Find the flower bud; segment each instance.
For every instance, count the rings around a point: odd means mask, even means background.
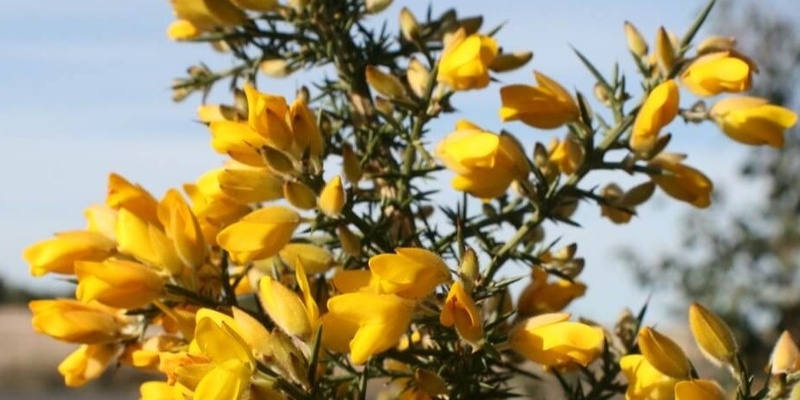
[[[420,30],[420,26],[412,12],[407,8],[403,7],[400,12],[400,26],[402,35],[405,40],[412,42],[418,38]]]
[[[330,217],[335,217],[340,215],[346,201],[345,192],[342,183],[341,178],[338,174],[330,180],[324,187],[321,192],[319,197],[318,206],[323,213]]]
[[[642,354],[649,363],[659,371],[668,376],[678,379],[684,379],[690,376],[691,367],[690,363],[683,350],[673,341],[660,333],[649,327],[643,327],[638,334],[638,344]]]
[[[367,13],[372,14],[376,14],[381,12],[387,8],[392,4],[393,0],[365,0],[365,8]]]
[[[628,21],[625,21],[624,26],[625,33],[628,46],[629,50],[634,54],[639,57],[643,57],[647,55],[648,51],[648,46],[646,42],[643,37],[638,30],[633,24]]]
[[[76,298],[86,303],[96,301],[111,307],[131,309],[145,306],[162,295],[164,287],[164,281],[153,268],[135,262],[119,260],[108,260],[102,263],[96,262],[76,261],[75,272],[78,278],[78,285],[76,289]]]
[[[392,75],[383,72],[379,69],[371,65],[366,67],[365,73],[368,84],[375,90],[391,99],[393,99],[405,97],[405,89],[399,79]]]
[[[725,400],[726,396],[720,386],[714,381],[702,379],[694,379],[692,380],[681,381],[676,383],[674,388],[675,392],[675,400]]]
[[[694,303],[690,306],[689,313],[689,321],[691,330],[697,344],[705,356],[714,362],[721,363],[732,363],[737,351],[737,345],[733,335],[727,324],[718,316],[698,303]]]
[[[283,187],[283,194],[285,199],[293,206],[300,209],[307,210],[313,209],[317,204],[316,195],[313,190],[301,182],[291,181],[285,181]]]
[[[476,253],[473,249],[468,247],[465,251],[459,268],[459,274],[464,279],[466,287],[470,288],[473,282],[477,281],[480,277],[479,265]]]
[[[657,34],[655,51],[656,61],[660,68],[664,76],[668,75],[674,67],[676,62],[676,51],[672,44],[672,41],[668,33],[664,27],[661,26]]]
[[[275,172],[279,174],[291,174],[294,170],[293,163],[289,157],[281,151],[269,146],[262,147],[262,156],[267,166]]]
[[[430,78],[430,70],[414,57],[412,57],[409,62],[408,68],[406,73],[406,77],[410,87],[414,94],[418,97],[423,97],[427,91]]]
[[[289,69],[287,61],[283,59],[279,58],[269,59],[262,61],[259,65],[259,71],[268,76],[274,78],[283,78],[291,74],[292,71]]]
[[[783,374],[787,374],[800,370],[800,351],[788,331],[784,331],[777,341],[770,357],[770,372],[772,375]]]
[[[344,176],[351,184],[356,185],[361,180],[363,173],[360,163],[359,157],[354,153],[352,146],[348,143],[344,143],[342,147],[343,168]]]
[[[362,252],[361,245],[361,239],[344,225],[341,225],[337,228],[337,232],[341,245],[343,251],[353,257],[360,257]]]
[[[489,65],[490,69],[495,72],[508,72],[522,67],[532,59],[533,53],[529,51],[519,51],[521,52],[505,53],[499,53]]]
[[[448,327],[455,326],[457,332],[461,338],[472,344],[477,346],[478,342],[484,337],[483,323],[480,311],[469,293],[465,290],[464,285],[460,282],[455,282],[451,287],[444,305],[440,314],[440,321],[442,325]]]
[[[306,309],[300,297],[293,291],[273,279],[269,276],[264,276],[259,283],[259,298],[264,309],[277,326],[290,335],[305,339],[309,338],[313,333]]]
[[[707,38],[698,44],[697,49],[698,55],[701,55],[714,52],[731,50],[735,48],[737,41],[735,37],[729,36],[728,37],[724,36],[715,35]]]
[[[417,369],[414,374],[418,387],[429,396],[434,397],[441,395],[445,395],[449,393],[447,389],[447,384],[441,376],[432,371],[424,369]]]

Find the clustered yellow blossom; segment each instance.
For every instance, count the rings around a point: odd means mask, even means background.
[[[628,45],[644,78],[636,104],[618,77],[608,81],[578,52],[598,81],[594,94],[614,115],[615,126],[601,119],[579,91],[572,92],[542,72],[534,71],[535,85],[511,84],[499,88],[500,122],[519,121],[532,129],[566,130],[546,146],[532,134],[495,133],[463,119],[429,152],[426,123],[454,110],[449,99],[461,91],[489,88],[495,73],[521,68],[533,57],[531,52],[504,52],[493,34],[479,34],[482,17],[459,18],[454,10],[425,22],[403,7],[396,45],[369,41],[369,58],[341,53],[362,45],[342,38],[353,25],[342,10],[321,15],[319,3],[300,0],[170,0],[176,19],[166,33],[174,40],[212,41],[250,63],[247,68],[232,69],[234,105],[202,105],[197,115],[210,134],[210,148],[227,159],[221,165],[159,198],[119,175],[110,174],[105,202],[86,209],[86,229],[60,232],[23,250],[33,276],[57,275],[75,283],[74,298],[30,301],[33,330],[79,347],[57,367],[67,386],[81,386],[101,376],[110,365],[126,365],[163,376],[140,385],[141,399],[275,399],[300,398],[364,396],[371,378],[382,378],[390,395],[402,399],[449,398],[462,383],[474,390],[507,390],[504,380],[523,369],[523,358],[556,375],[577,372],[593,378],[592,384],[625,378],[614,390],[629,400],[725,399],[725,392],[716,381],[700,378],[683,349],[665,333],[630,319],[612,332],[564,311],[589,290],[580,277],[585,265],[574,243],[558,249],[544,241],[544,221],[571,223],[580,201],[593,201],[613,223],[627,223],[656,190],[701,209],[711,205],[714,184],[702,172],[684,163],[687,156],[667,151],[671,135],[666,131],[679,116],[695,122],[712,121],[732,140],[752,145],[783,146],[785,131],[796,124],[797,113],[755,97],[725,97],[710,107],[680,108],[686,94],[705,98],[750,90],[757,65],[726,40],[704,41],[691,56],[689,46],[662,26],[652,50],[632,23],[624,24]],[[713,362],[743,374],[738,344],[726,322],[696,302],[689,310],[689,325],[697,347]],[[333,58],[340,80],[319,85],[320,97],[302,86],[294,100],[256,90],[253,73],[282,78],[302,66],[325,63]],[[415,180],[444,168],[454,173],[450,185],[466,199],[455,208],[441,207],[454,226],[446,235],[430,218],[434,205]],[[770,375],[779,380],[800,371],[800,351],[787,332],[777,342],[770,361]],[[647,178],[626,190],[613,182],[590,189],[580,180],[595,170],[618,170]],[[355,19],[388,9],[391,0],[344,2]],[[507,261],[530,267],[530,275],[505,279],[496,274]],[[266,53],[251,59],[244,49],[253,44],[279,52],[298,49],[293,60]],[[482,201],[481,217],[470,214],[467,194]],[[310,43],[295,47],[289,39],[328,43],[324,51]],[[278,31],[284,24],[298,29],[298,37]],[[348,21],[343,32],[327,31],[342,20]],[[509,239],[499,232],[508,227],[517,229]],[[580,379],[572,391],[583,394]],[[594,379],[599,370],[612,375]]]

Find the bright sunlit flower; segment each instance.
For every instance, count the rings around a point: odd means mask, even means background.
[[[677,379],[685,379],[690,376],[691,366],[689,361],[682,349],[672,340],[660,333],[649,327],[644,327],[639,332],[637,337],[639,346],[642,354],[648,362],[650,364],[659,371],[664,374]]]
[[[668,80],[656,86],[648,96],[638,113],[634,122],[630,139],[630,146],[632,150],[638,154],[646,154],[654,148],[660,131],[676,117],[679,109],[679,92],[677,84],[672,80]]]
[[[541,315],[524,320],[516,325],[509,334],[509,343],[513,349],[532,361],[547,367],[560,368],[569,368],[575,364],[586,366],[599,356],[602,350],[605,336],[602,329],[577,322],[568,321],[570,314],[564,313],[554,313]]]
[[[389,294],[395,294],[406,299],[421,299],[431,294],[437,285],[447,282],[450,278],[450,272],[443,260],[435,254],[427,250],[419,248],[397,248],[395,254],[381,254],[370,258],[369,267],[373,277],[372,285],[378,293]]]
[[[270,257],[277,254],[289,241],[300,222],[300,216],[294,210],[281,206],[270,206],[256,210],[245,216],[235,223],[222,230],[218,235],[217,240],[220,246],[229,252],[232,260],[238,264],[243,265],[253,260]]]
[[[504,86],[500,91],[502,102],[502,106],[500,110],[501,121],[510,121],[519,120],[526,124],[539,129],[555,129],[569,122],[576,121],[579,116],[578,106],[568,91],[558,83],[542,73],[535,71],[534,73],[538,86],[520,85],[522,84]]]
[[[489,85],[489,66],[498,54],[498,46],[496,41],[491,37],[475,34],[467,35],[465,29],[460,29],[451,36],[445,46],[439,64],[437,78],[439,82],[449,86],[454,90],[480,89]]]
[[[102,261],[115,253],[116,243],[101,233],[89,231],[70,231],[56,234],[55,238],[39,242],[25,249],[22,255],[30,266],[30,273],[34,276],[42,276],[48,273],[69,274],[74,274],[75,261]]]
[[[726,50],[702,55],[691,62],[681,74],[681,82],[693,93],[698,96],[705,97],[716,95],[725,92],[743,92],[751,89],[752,75],[757,69],[753,61],[734,50]]]
[[[624,355],[620,360],[620,367],[628,382],[628,386],[625,395],[625,400],[672,400],[673,398],[675,384],[678,380],[662,373],[648,362],[645,357],[639,354]]]

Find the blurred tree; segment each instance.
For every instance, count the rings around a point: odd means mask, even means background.
[[[687,302],[697,301],[715,310],[729,322],[738,333],[740,346],[752,365],[765,365],[774,340],[782,330],[788,329],[794,338],[800,338],[800,265],[800,156],[800,138],[797,128],[787,132],[785,147],[779,151],[767,148],[752,148],[740,170],[740,184],[765,194],[757,203],[742,208],[735,198],[725,199],[724,188],[717,188],[718,202],[737,206],[735,211],[725,206],[712,207],[710,211],[691,211],[685,218],[680,251],[664,256],[655,262],[643,260],[632,250],[625,251],[639,281],[651,287],[671,287],[685,301],[675,305],[684,314]],[[728,0],[722,3],[715,17],[714,33],[740,37],[737,47],[759,61],[758,89],[750,95],[768,98],[771,102],[795,109],[800,101],[797,78],[800,78],[800,34],[796,21],[789,15],[779,13],[773,2]]]

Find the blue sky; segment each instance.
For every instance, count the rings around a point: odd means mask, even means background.
[[[182,75],[186,67],[201,60],[223,68],[229,61],[206,46],[170,42],[163,33],[173,17],[167,0],[114,2],[99,0],[42,3],[0,0],[0,65],[4,65],[0,77],[0,182],[4,182],[0,202],[0,269],[3,278],[17,284],[40,288],[53,287],[55,279],[31,279],[20,254],[23,248],[58,231],[83,228],[82,209],[103,201],[107,174],[115,171],[141,184],[160,197],[166,189],[194,179],[208,169],[219,166],[222,160],[209,148],[207,129],[193,121],[199,98],[193,97],[179,105],[170,101],[169,80]],[[532,69],[540,70],[569,87],[590,93],[593,81],[569,48],[573,45],[608,72],[616,59],[629,71],[633,68],[625,45],[622,22],[629,19],[650,39],[661,24],[681,34],[704,2],[640,2],[613,0],[600,2],[495,0],[491,1],[434,2],[437,13],[444,10],[445,4],[457,4],[460,15],[484,14],[487,27],[507,22],[497,39],[507,50],[532,50],[536,57],[524,70],[499,76],[504,83],[532,83]],[[658,197],[640,211],[640,217],[627,226],[616,226],[599,218],[599,209],[583,203],[577,216],[585,228],[552,230],[549,239],[563,234],[562,242],[579,242],[579,254],[587,258],[587,267],[582,278],[590,284],[589,294],[572,309],[600,321],[611,321],[624,306],[639,307],[649,295],[636,289],[613,250],[624,244],[645,248],[650,255],[677,250],[678,217],[689,208]],[[730,142],[712,126],[685,128],[679,123],[669,129],[676,135],[670,149],[691,154],[688,162],[701,168],[718,184],[735,183],[736,160],[743,155],[743,148]],[[558,131],[538,132],[517,124],[501,125],[496,113],[499,103],[496,84],[491,90],[456,96],[454,103],[464,116],[490,130],[509,129],[527,142],[550,140]],[[299,75],[279,81],[260,81],[261,89],[292,97],[296,87],[308,83]],[[433,140],[447,133],[457,116],[449,116],[434,127]],[[656,293],[654,303],[657,315],[662,312],[668,297]],[[398,4],[377,18],[396,19]],[[409,2],[412,10],[422,15],[426,2]]]

